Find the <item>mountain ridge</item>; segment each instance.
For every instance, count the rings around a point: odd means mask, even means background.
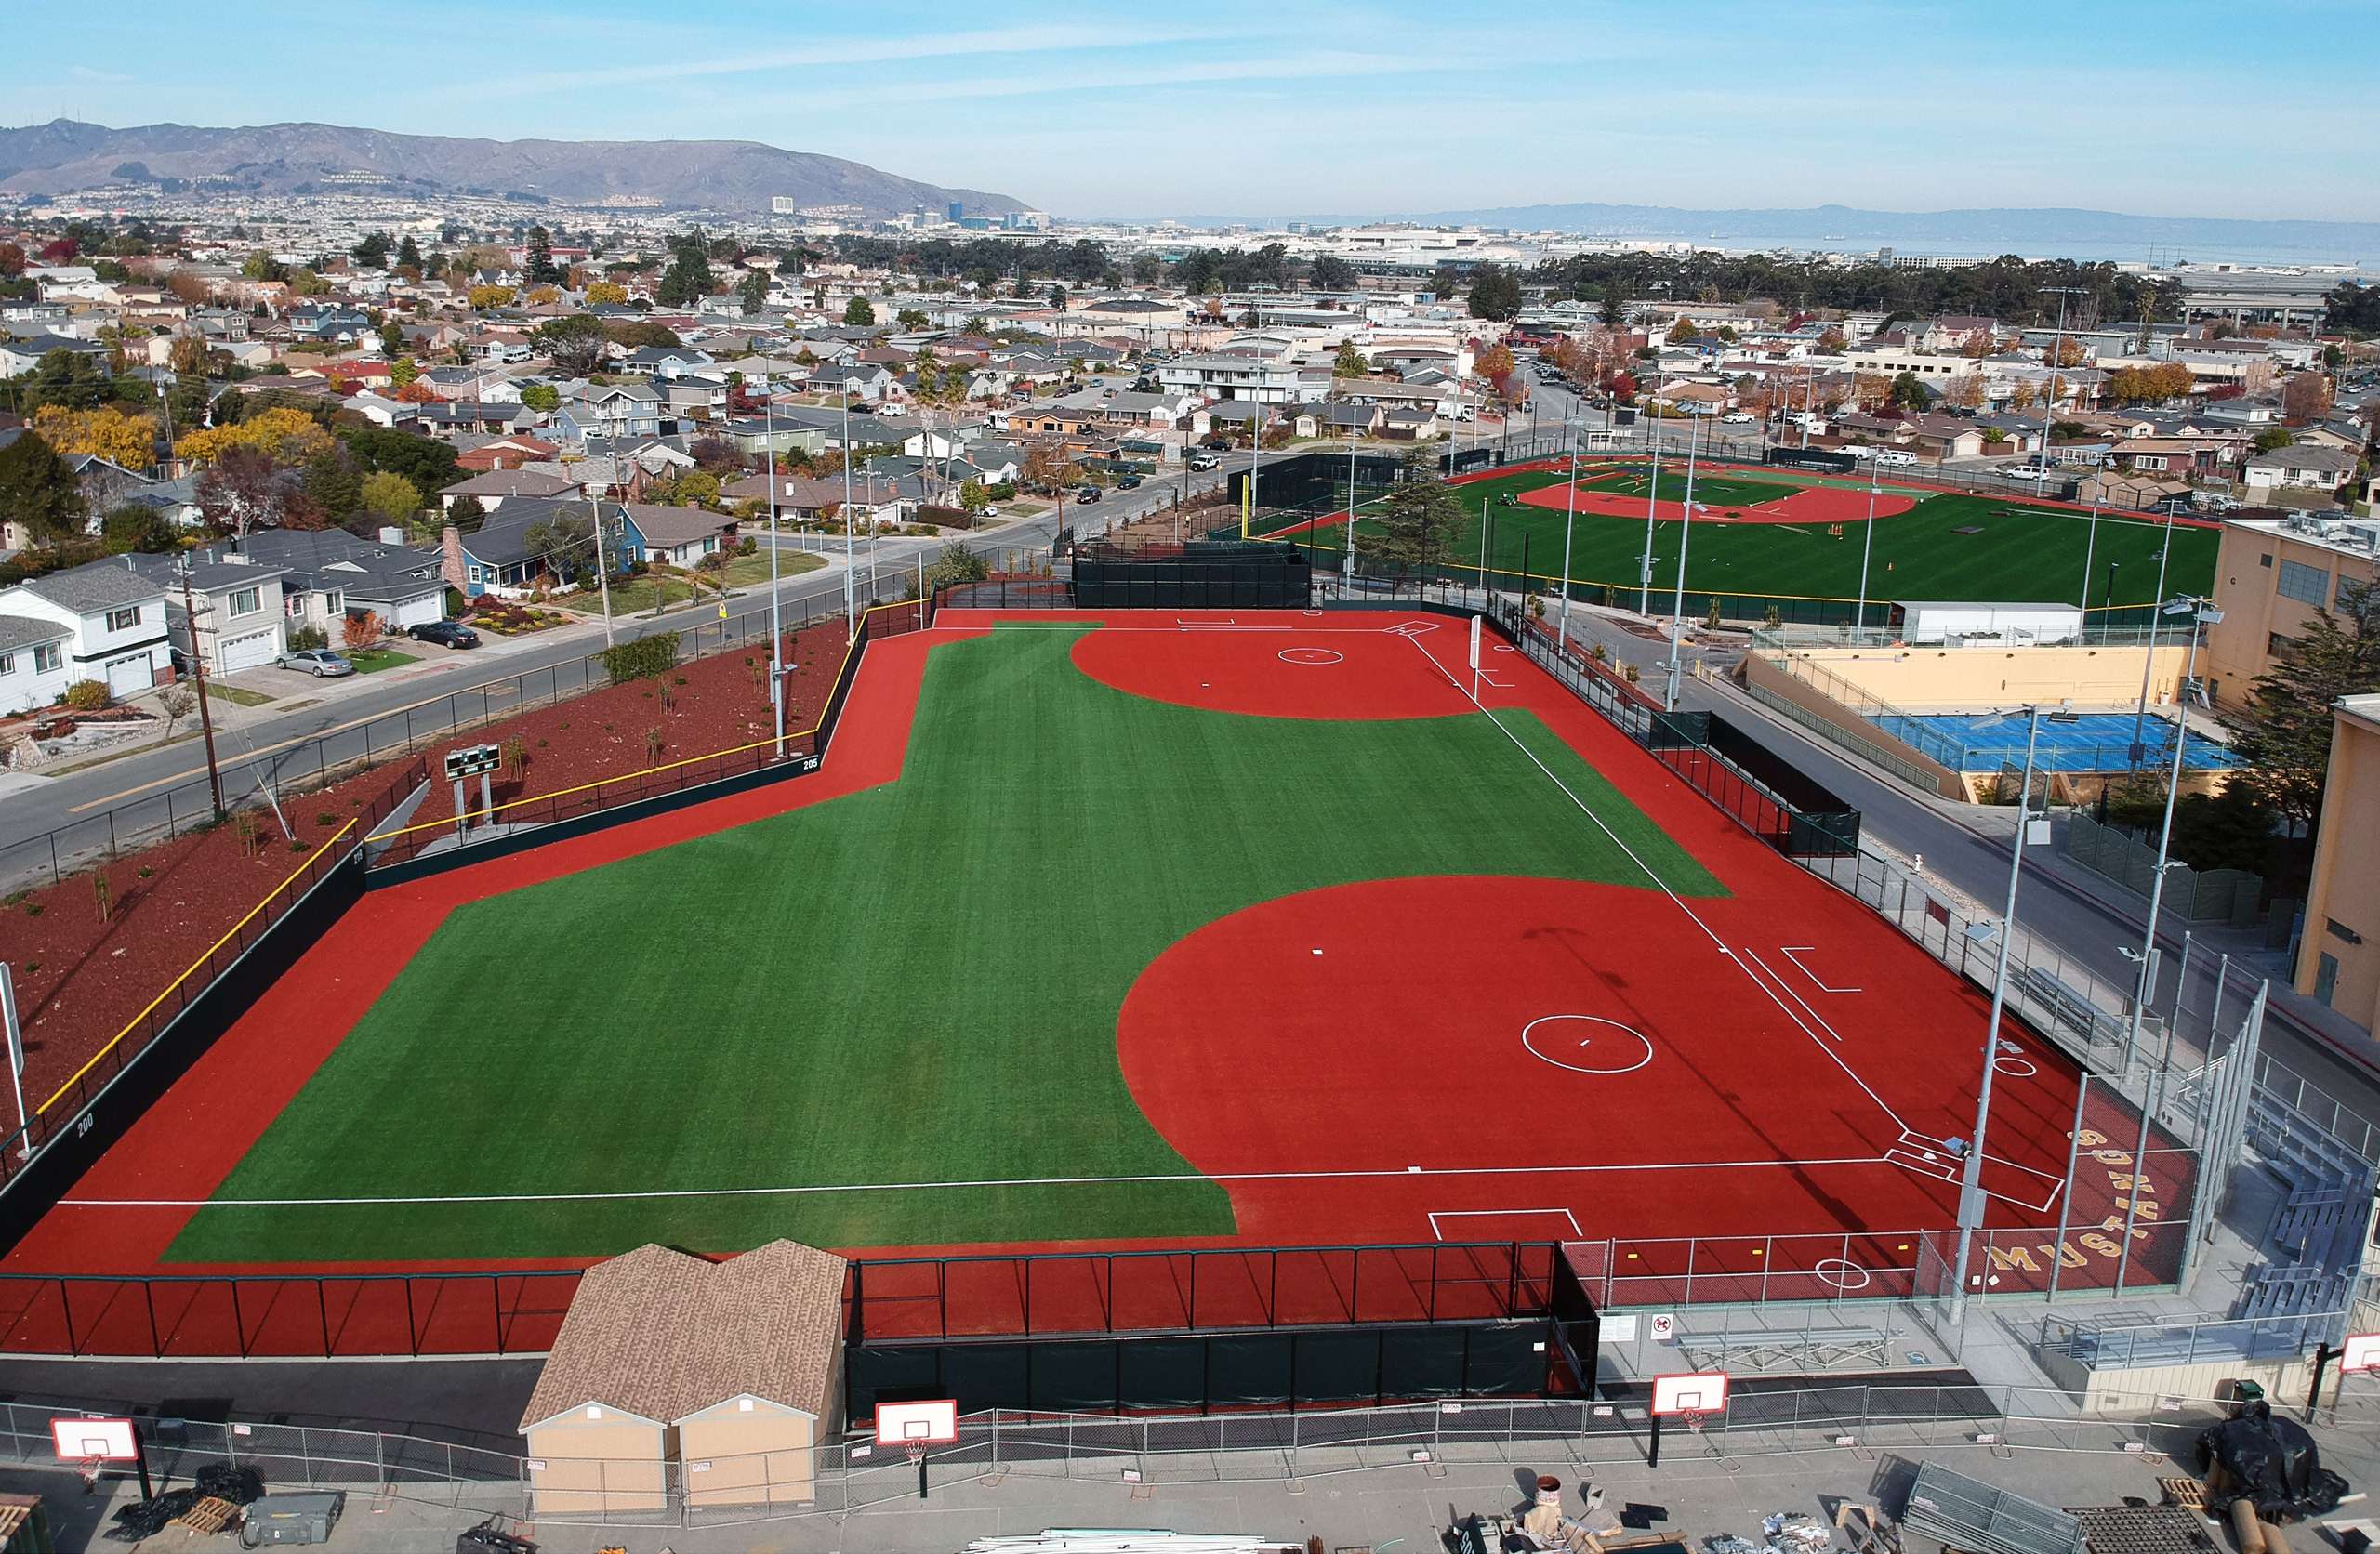
[[[650,197],[669,208],[765,214],[774,197],[791,197],[800,205],[854,204],[871,216],[897,215],[921,205],[938,212],[956,201],[971,215],[996,216],[1027,207],[1010,195],[909,179],[857,162],[747,140],[516,140],[416,135],[308,122],[223,127],[159,124],[119,128],[61,118],[44,125],[0,130],[0,194],[49,195],[125,181],[220,179],[231,189],[288,194],[337,190],[334,175],[377,174],[389,183],[359,186],[425,195],[472,193],[581,204],[615,197]]]

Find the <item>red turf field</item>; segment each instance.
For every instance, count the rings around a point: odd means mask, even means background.
[[[1697,521],[1818,525],[1866,520],[1870,514],[1868,492],[1827,486],[1807,486],[1778,499],[1740,507],[1711,507]],[[1573,496],[1559,483],[1519,494],[1520,504],[1567,512],[1574,499],[1576,512],[1645,520],[1647,515],[1646,499],[1580,488]],[[1879,519],[1897,516],[1914,508],[1916,498],[1890,492],[1879,492],[1873,498],[1873,516]],[[1681,480],[1679,500],[1659,499],[1650,504],[1654,517],[1674,521],[1686,516]]]
[[[1149,1119],[1192,1164],[1227,1185],[1245,1245],[1515,1239],[1609,1240],[1619,1299],[1674,1300],[1691,1263],[1698,1298],[1749,1298],[1907,1292],[1916,1235],[1950,1225],[1955,1198],[1942,1140],[1970,1132],[1986,1002],[1873,914],[1775,854],[1509,648],[1493,647],[1474,695],[1460,622],[1389,612],[1195,614],[1036,615],[1105,622],[1075,648],[1076,666],[1110,686],[1163,700],[1268,718],[1432,718],[1526,706],[1702,862],[1732,892],[1724,900],[1554,880],[1463,877],[1384,880],[1272,901],[1206,926],[1160,955],[1126,998],[1117,1036],[1124,1075]],[[932,632],[872,644],[822,773],[367,895],[75,1189],[74,1199],[204,1199],[456,904],[897,779],[930,650],[1017,615],[950,609]],[[2112,1284],[2137,1115],[2094,1089],[2078,1179],[2061,1188],[2076,1093],[2074,1070],[2044,1043],[2012,1026],[1997,1085],[1986,1173],[2000,1289],[2044,1284],[2062,1216],[2069,1286]],[[64,1207],[53,1212],[0,1266],[12,1272],[291,1271],[160,1266],[187,1210]],[[2185,1204],[2187,1157],[2162,1152],[2146,1171],[2134,1247],[2132,1283],[2170,1283]]]

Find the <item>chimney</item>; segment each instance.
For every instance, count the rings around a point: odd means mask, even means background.
[[[471,595],[458,529],[451,523],[443,526],[442,533],[442,578],[447,584],[468,598]]]

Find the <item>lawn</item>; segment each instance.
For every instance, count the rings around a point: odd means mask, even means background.
[[[1911,493],[1923,496],[1912,511],[1877,520],[1870,565],[1870,599],[2082,602],[2091,608],[2153,603],[2158,597],[2158,557],[2168,531],[2162,521],[2140,515],[2101,516],[2094,542],[2087,514],[1985,495]],[[1838,538],[1824,527],[1697,520],[1687,548],[1687,590],[1846,601],[1858,598],[1864,523],[1845,522]],[[1569,575],[1576,584],[1610,586],[1617,602],[1634,603],[1646,538],[1644,519],[1581,514],[1576,520]],[[1492,565],[1551,581],[1561,573],[1567,515],[1554,508],[1495,506]],[[1477,565],[1481,550],[1481,514],[1501,496],[1559,484],[1558,472],[1538,470],[1457,486],[1471,519],[1449,547],[1457,565]],[[2218,536],[2213,529],[2176,524],[2163,595],[2212,591]],[[1653,525],[1654,576],[1659,586],[1673,586],[1682,523],[1663,519]],[[1684,497],[1684,474],[1664,461],[1659,492],[1665,502]],[[1697,478],[1697,500],[1716,506],[1709,481]],[[1335,552],[1337,534],[1327,530],[1319,537],[1324,553]],[[2086,553],[2090,560],[2089,599],[2082,599]],[[1793,489],[1778,482],[1772,495]]]
[[[706,573],[698,588],[682,574],[656,574],[648,573],[625,583],[615,583],[611,589],[611,608],[615,616],[655,611],[657,592],[662,597],[662,608],[718,597],[709,576]],[[770,558],[765,550],[754,555],[731,557],[725,579],[730,590],[765,589],[770,582]],[[779,580],[787,580],[826,566],[824,557],[787,548],[779,553]],[[580,606],[600,612],[601,598],[582,598]]]
[[[369,674],[419,661],[419,654],[389,648],[372,648],[360,650],[342,650],[343,655],[352,664],[359,674]]]
[[[210,679],[205,682],[207,694],[241,706],[253,706],[270,704],[276,699],[271,695],[243,687],[231,685],[217,679]]]
[[[780,1234],[834,1246],[1229,1234],[1235,1225],[1225,1192],[1190,1168],[1138,1111],[1117,1060],[1118,1010],[1143,968],[1184,935],[1248,905],[1340,883],[1414,876],[1512,875],[1640,884],[1644,876],[1495,726],[1479,715],[1374,721],[1249,717],[1184,707],[1119,692],[1074,669],[1071,629],[1004,628],[933,650],[900,781],[457,908],[192,1219],[170,1249],[175,1261],[594,1257],[654,1240],[696,1248],[745,1247]],[[1504,722],[1675,890],[1719,894],[1708,873],[1527,712],[1504,711]],[[230,1206],[228,1201],[811,1188],[830,1191],[551,1201]]]

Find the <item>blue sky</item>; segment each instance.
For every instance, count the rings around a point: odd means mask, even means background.
[[[849,157],[915,178],[999,191],[1069,216],[1357,214],[1583,200],[1712,207],[1841,204],[1890,209],[2067,204],[2152,214],[2380,220],[2380,103],[2357,78],[2380,53],[2380,0],[2298,0],[1941,7],[1884,0],[1671,4],[1202,4],[1193,7],[800,5],[772,0],[493,0],[117,1],[103,18],[72,6],[11,6],[0,79],[0,121],[230,124],[315,120],[414,133],[582,138],[747,138]]]

